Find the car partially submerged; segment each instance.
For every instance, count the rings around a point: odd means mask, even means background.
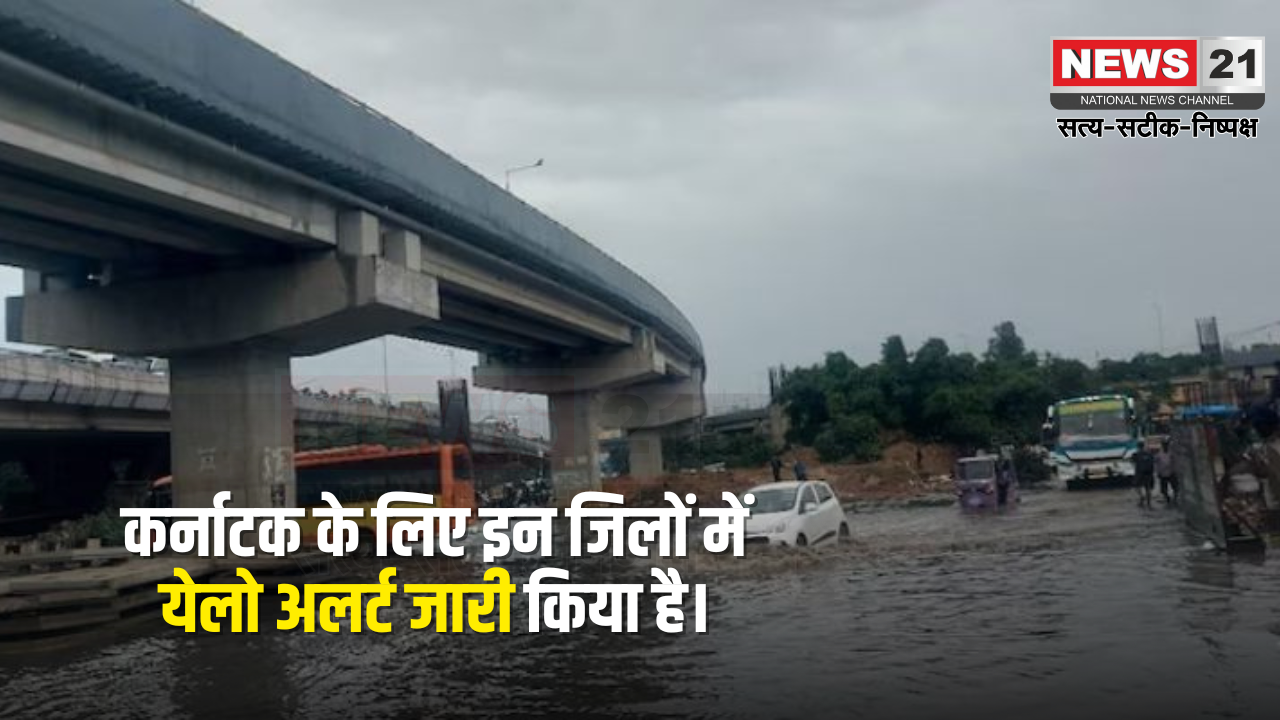
[[[850,536],[850,530],[844,510],[833,490],[823,481],[791,481],[771,483],[755,487],[742,496],[743,503],[751,512],[745,523],[745,542],[750,545],[780,545],[801,547],[834,541],[847,540]]]

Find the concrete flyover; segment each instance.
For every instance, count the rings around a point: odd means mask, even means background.
[[[473,349],[481,354],[474,382],[495,389],[547,394],[550,403],[552,476],[558,498],[599,485],[597,434],[601,427],[620,427],[632,434],[632,461],[651,474],[662,468],[658,431],[703,415],[704,354],[693,326],[666,297],[632,271],[420,138],[187,5],[173,0],[103,3],[92,0],[9,0],[0,6],[0,262],[26,268],[23,296],[7,299],[7,337],[13,341],[170,358],[172,464],[178,505],[207,506],[217,490],[230,489],[237,507],[294,503],[291,359],[391,333]]]

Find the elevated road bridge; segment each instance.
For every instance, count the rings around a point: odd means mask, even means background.
[[[603,426],[626,429],[639,467],[661,472],[660,429],[702,415],[705,366],[700,339],[692,325],[662,293],[616,260],[411,132],[180,1],[162,0],[104,3],[91,0],[9,0],[0,6],[0,262],[25,268],[24,294],[6,301],[7,336],[11,341],[168,358],[175,499],[179,506],[207,506],[218,490],[232,490],[235,505],[263,506],[296,500],[291,460],[296,398],[289,374],[289,360],[391,333],[479,351],[473,382],[482,387],[548,395],[553,483],[560,498],[599,485],[597,434]]]

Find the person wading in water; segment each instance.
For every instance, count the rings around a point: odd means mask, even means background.
[[[1138,449],[1133,458],[1135,471],[1135,482],[1139,497],[1138,507],[1151,509],[1152,505],[1152,496],[1155,480],[1155,458],[1145,444]]]

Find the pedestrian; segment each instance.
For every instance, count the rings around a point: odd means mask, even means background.
[[[807,469],[803,461],[798,459],[794,462],[793,469],[796,480],[802,482],[807,480]]]
[[[998,464],[997,477],[997,502],[999,507],[1004,507],[1007,503],[1009,490],[1013,482],[1013,472],[1009,460],[1005,459],[1001,459]]]
[[[1133,459],[1135,472],[1135,482],[1139,497],[1139,507],[1150,509],[1152,501],[1152,494],[1155,482],[1155,459],[1149,448],[1145,444],[1140,446]]]
[[[1178,484],[1172,456],[1169,450],[1169,442],[1165,439],[1155,457],[1155,470],[1159,480],[1161,493],[1167,506],[1176,505],[1178,500]]]
[[[774,482],[782,482],[782,473],[783,463],[779,456],[775,454],[770,461],[770,465]]]

